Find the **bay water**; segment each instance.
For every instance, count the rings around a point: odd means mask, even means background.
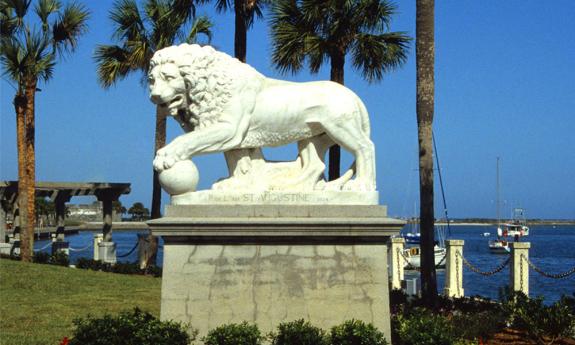
[[[545,226],[530,226],[530,235],[520,240],[531,243],[529,258],[532,263],[546,273],[557,274],[568,271],[575,266],[575,226]],[[499,266],[507,259],[508,255],[491,254],[488,247],[488,241],[495,238],[497,228],[493,226],[451,226],[451,234],[447,234],[448,238],[464,240],[463,256],[474,266],[484,272],[491,271]],[[472,271],[464,265],[463,282],[463,287],[466,296],[472,296],[477,295],[494,299],[498,298],[500,289],[508,285],[510,280],[509,265],[498,273],[486,277]],[[546,277],[530,268],[530,296],[543,296],[547,304],[558,300],[563,294],[572,296],[575,292],[575,273],[563,279],[554,279]],[[80,257],[93,258],[93,248],[92,244],[94,232],[83,231],[78,234],[66,236],[66,240],[70,242],[70,260],[73,265]],[[117,246],[117,256],[127,255],[137,242],[137,234],[146,234],[148,231],[127,231],[123,230],[113,232],[113,240]],[[118,258],[119,262],[136,262],[138,253],[137,248],[129,256]],[[445,272],[441,269],[437,271],[438,289],[443,291]],[[163,243],[160,239],[160,247],[158,255],[158,264],[162,266],[163,258]],[[48,245],[48,240],[35,242],[35,248],[40,249]],[[407,272],[406,277],[418,277],[418,272]],[[482,235],[487,232],[491,233],[487,238]],[[42,251],[51,250],[47,248]]]

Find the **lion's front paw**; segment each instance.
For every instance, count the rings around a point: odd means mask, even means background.
[[[155,158],[153,162],[154,169],[159,172],[164,170],[169,169],[173,166],[179,161],[187,159],[177,148],[172,145],[168,145],[158,151]]]

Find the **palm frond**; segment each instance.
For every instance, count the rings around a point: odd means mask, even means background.
[[[410,39],[404,32],[393,32],[379,35],[365,34],[361,34],[357,36],[352,48],[352,61],[354,67],[359,70],[363,77],[369,82],[379,81],[383,78],[383,74],[395,69],[404,64],[407,60]]]
[[[8,38],[12,36],[16,32],[17,28],[18,20],[14,17],[14,13],[13,9],[7,6],[5,1],[3,0],[0,3],[0,38]]]
[[[42,23],[43,32],[47,33],[49,30],[49,22],[48,20],[50,15],[59,11],[61,7],[60,1],[56,0],[39,0],[35,7],[35,11],[39,18]]]
[[[24,18],[28,11],[29,7],[31,3],[31,0],[2,0],[2,10],[9,9],[13,11],[15,24],[17,27],[22,28],[24,25]]]
[[[11,80],[18,82],[22,79],[24,68],[23,60],[24,50],[22,46],[22,42],[15,38],[11,37],[4,37],[0,42],[0,62],[2,65],[3,75],[7,75]]]
[[[124,78],[133,70],[135,66],[131,66],[130,61],[130,56],[131,52],[122,47],[115,45],[98,45],[96,49],[94,56],[97,66],[98,81],[104,88],[108,88],[113,85],[118,81]]]
[[[42,79],[46,82],[51,78],[55,64],[55,57],[51,48],[51,43],[48,36],[41,32],[34,30],[27,30],[26,32],[24,44],[22,45],[23,51],[22,64],[22,78]]]
[[[114,4],[112,11],[110,13],[110,18],[115,24],[115,30],[113,37],[120,40],[124,40],[128,41],[133,40],[139,40],[146,37],[146,31],[143,19],[142,20],[138,6],[135,0],[117,0]]]
[[[218,13],[226,12],[227,11],[232,8],[233,5],[231,1],[233,0],[216,0],[216,9]]]
[[[211,28],[213,27],[213,23],[209,19],[207,16],[202,16],[195,19],[193,23],[189,33],[186,40],[187,43],[198,43],[198,35],[203,35],[207,37],[207,44],[211,43],[212,37],[212,33]]]
[[[87,21],[90,15],[88,10],[83,5],[76,3],[69,3],[64,9],[60,16],[53,25],[53,39],[56,50],[60,53],[71,51],[74,51],[77,45],[77,41],[80,36],[88,30]]]

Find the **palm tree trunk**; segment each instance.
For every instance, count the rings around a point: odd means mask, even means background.
[[[338,83],[344,85],[344,76],[345,54],[341,53],[335,53],[331,55],[331,63],[330,80]],[[336,179],[340,177],[340,166],[341,150],[339,145],[333,145],[329,150],[329,159],[328,180],[331,181]]]
[[[437,299],[437,287],[434,257],[434,191],[432,129],[434,110],[434,0],[416,0],[416,54],[417,76],[417,115],[419,150],[420,192],[421,255],[421,268],[422,296],[425,304],[429,307],[434,307]]]
[[[246,8],[245,0],[234,0],[235,22],[234,54],[237,59],[245,63],[246,62],[247,46],[247,28],[245,14],[245,6]]]
[[[27,194],[26,163],[26,132],[25,127],[26,97],[22,90],[19,90],[14,99],[14,104],[16,113],[17,135],[18,167],[18,223],[14,223],[19,227],[15,229],[20,235],[20,245],[21,259],[28,262],[32,261],[31,254],[32,251],[30,246],[29,233],[27,230],[28,223],[26,207],[28,200]]]
[[[25,129],[26,139],[25,137],[26,153],[25,159],[26,173],[25,179],[26,181],[26,191],[27,199],[26,201],[27,225],[23,232],[26,233],[26,238],[28,247],[25,252],[22,248],[22,261],[31,261],[33,251],[35,222],[35,96],[37,83],[37,79],[31,78],[27,83],[25,90],[26,96],[26,106]]]
[[[166,114],[157,107],[156,108],[155,142],[155,152],[165,146],[166,140]],[[161,217],[161,187],[159,183],[159,176],[158,172],[154,170],[153,173],[153,190],[151,210],[151,218],[156,219]],[[145,252],[149,254],[149,256],[143,259],[145,266],[156,265],[158,245],[158,239],[154,236],[150,232],[148,236],[148,251]]]

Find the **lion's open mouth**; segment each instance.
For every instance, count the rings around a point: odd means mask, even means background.
[[[184,97],[180,95],[176,96],[171,100],[167,102],[161,104],[160,106],[169,109],[171,113],[177,113],[177,110],[181,107],[184,102]]]

